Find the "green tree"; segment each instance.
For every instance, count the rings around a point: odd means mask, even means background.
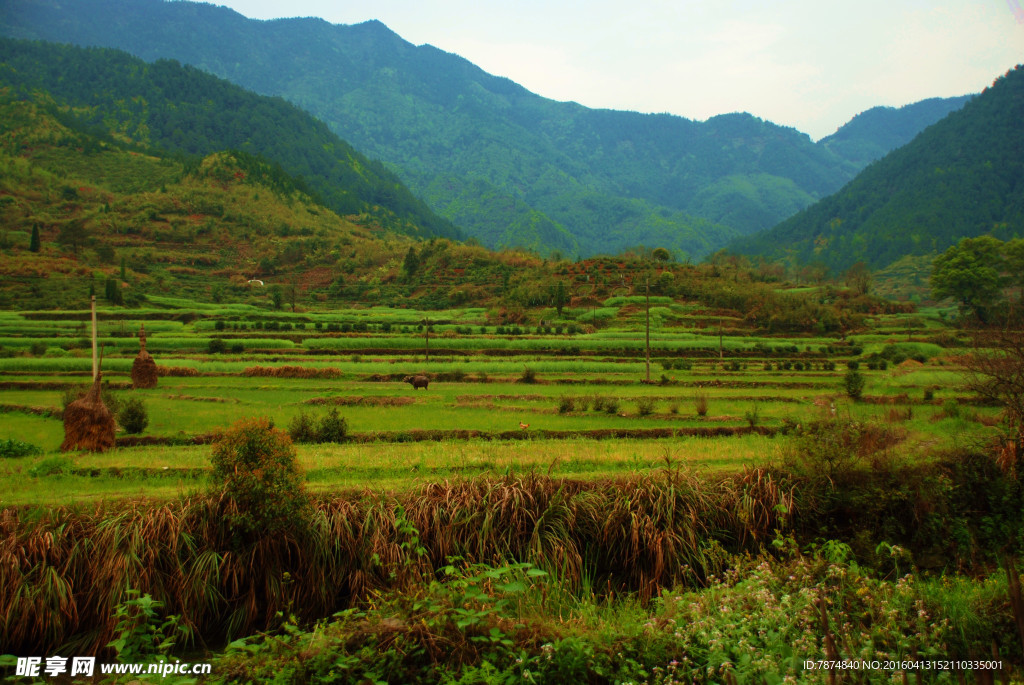
[[[561,318],[563,310],[568,298],[567,297],[566,289],[564,284],[561,280],[556,283],[553,292],[553,303],[557,311],[558,318]]]
[[[651,256],[655,261],[664,263],[671,261],[671,254],[666,248],[662,247],[658,247],[652,251]]]
[[[229,504],[225,519],[231,525],[256,536],[285,533],[294,534],[306,528],[309,503],[297,465],[295,450],[288,434],[275,428],[268,418],[241,419],[232,425],[213,446],[211,488],[214,494]]]
[[[406,254],[403,264],[403,270],[407,277],[412,277],[420,266],[420,260],[415,248],[411,246]]]
[[[279,285],[273,285],[270,291],[271,298],[274,309],[280,310],[282,307],[284,299],[284,293]]]
[[[70,247],[76,256],[89,238],[89,233],[84,221],[81,219],[72,219],[61,226],[57,238],[57,242],[63,246]]]
[[[29,250],[34,253],[38,253],[40,250],[40,240],[39,227],[37,223],[33,224],[30,242]]]
[[[982,323],[990,322],[992,310],[1001,299],[1003,280],[1001,273],[1004,263],[1002,252],[1002,242],[990,236],[983,236],[976,238],[965,238],[934,260],[931,278],[932,295],[937,299],[952,298],[959,302],[962,309],[970,311]]]
[[[869,292],[872,280],[871,274],[866,264],[862,261],[858,261],[849,268],[846,273],[844,278],[846,285],[852,289],[859,295],[865,295]]]

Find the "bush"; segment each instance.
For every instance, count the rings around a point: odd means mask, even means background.
[[[751,409],[745,412],[744,417],[748,424],[751,428],[755,427],[759,424],[760,420],[759,410],[758,405],[755,404]]]
[[[340,416],[337,408],[330,408],[324,416],[317,423],[310,414],[303,410],[295,417],[289,425],[289,434],[293,442],[300,443],[325,443],[332,442],[337,443],[346,441],[348,427],[346,419]]]
[[[844,380],[844,387],[847,395],[852,399],[859,400],[862,396],[865,385],[865,379],[856,369],[849,369],[845,375]]]
[[[229,525],[243,532],[261,537],[305,528],[309,504],[296,463],[296,452],[287,434],[275,428],[270,418],[261,417],[243,419],[233,424],[213,446],[211,486],[215,496],[228,501],[231,507],[224,518]]]
[[[36,465],[27,470],[28,474],[33,477],[40,477],[70,474],[74,467],[74,463],[70,458],[63,456],[53,456],[45,459]]]
[[[142,399],[138,397],[130,397],[122,403],[116,418],[118,423],[128,434],[138,434],[143,432],[148,424],[148,411]]]
[[[309,413],[304,410],[300,410],[300,413],[293,418],[289,425],[288,433],[292,441],[296,443],[311,443],[316,442],[316,432],[313,420]]]
[[[619,410],[619,403],[617,398],[611,397],[613,398],[604,398],[604,409],[605,413],[610,414],[617,414]]]
[[[641,397],[636,400],[637,408],[637,412],[639,416],[645,416],[650,415],[653,411],[656,403],[654,399],[650,397]]]
[[[528,367],[524,367],[523,373],[517,382],[525,384],[532,384],[537,383],[536,372]]]
[[[211,338],[208,343],[208,352],[211,354],[217,354],[227,352],[227,346],[224,340],[220,338]]]
[[[702,417],[707,415],[708,411],[708,397],[706,393],[700,391],[694,394],[694,405],[697,415]]]
[[[0,441],[0,458],[16,458],[26,456],[33,456],[42,454],[43,450],[36,445],[12,439]]]
[[[574,412],[576,403],[574,397],[566,395],[562,395],[559,399],[558,406],[558,414],[564,414]]]
[[[336,443],[342,442],[346,439],[348,427],[346,419],[340,416],[337,408],[330,408],[321,420],[317,430],[317,441],[321,443],[331,442]]]

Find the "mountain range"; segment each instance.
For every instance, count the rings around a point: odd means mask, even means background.
[[[920,129],[963,104],[963,99],[927,101],[907,109],[869,111],[818,144],[802,133],[746,114],[725,114],[700,123],[672,115],[598,110],[541,98],[505,78],[490,75],[465,60],[432,47],[411,45],[378,22],[339,27],[317,19],[249,20],[229,9],[194,3],[145,0],[0,0],[0,32],[9,36],[121,48],[146,60],[173,58],[260,93],[281,96],[315,115],[362,153],[381,160],[439,215],[489,247],[524,246],[541,252],[580,255],[617,251],[641,244],[668,247],[680,257],[697,258],[717,250],[736,237],[767,229],[841,188],[873,159],[912,138]]]
[[[729,250],[772,258],[788,258],[801,263],[820,262],[836,271],[844,270],[860,260],[872,268],[882,268],[909,256],[921,256],[939,253],[963,238],[988,234],[1003,240],[1024,236],[1024,67],[1017,66],[959,109],[923,131],[907,144],[869,166],[841,190],[766,232],[736,240]]]

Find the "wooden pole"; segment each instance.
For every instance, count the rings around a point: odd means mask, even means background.
[[[646,310],[646,324],[645,347],[646,382],[650,384],[650,316],[649,311],[650,307],[649,286],[649,273],[645,280]]]
[[[95,294],[91,298],[92,343],[92,376],[94,381],[97,379],[99,371],[98,354],[98,341],[97,324],[96,301]]]

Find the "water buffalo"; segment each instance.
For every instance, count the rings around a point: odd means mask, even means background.
[[[421,375],[417,375],[415,376],[406,376],[402,381],[409,383],[415,389],[423,388],[424,389],[428,389],[429,381],[428,377]]]

